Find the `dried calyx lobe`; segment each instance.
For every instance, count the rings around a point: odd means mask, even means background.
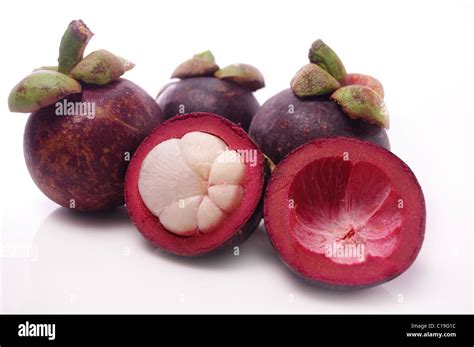
[[[263,76],[257,68],[247,64],[234,64],[221,68],[216,63],[213,55],[209,50],[195,55],[190,59],[179,65],[172,74],[172,78],[179,78],[180,81],[170,83],[162,89],[158,95],[157,100],[167,119],[179,114],[198,112],[209,112],[223,116],[240,125],[247,131],[253,116],[259,108],[259,104],[252,92],[265,86]]]
[[[340,136],[353,137],[369,141],[386,148],[390,149],[388,138],[385,129],[389,127],[389,119],[388,112],[383,100],[383,88],[380,82],[374,78],[366,75],[347,73],[341,60],[334,51],[321,40],[317,40],[311,47],[309,54],[310,63],[302,67],[293,78],[290,84],[291,88],[283,91],[269,99],[260,109],[253,119],[249,130],[250,134],[260,147],[264,153],[277,163],[290,152],[308,141],[319,138]]]

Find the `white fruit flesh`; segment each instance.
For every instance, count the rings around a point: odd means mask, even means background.
[[[238,207],[244,194],[243,184],[246,170],[245,164],[237,151],[228,149],[226,143],[217,137],[203,132],[191,132],[179,139],[171,139],[163,142],[154,147],[145,158],[141,166],[138,183],[138,188],[143,201],[152,214],[158,217],[161,223],[168,231],[181,236],[191,236],[199,232],[204,233],[214,230],[225,220],[226,216]]]

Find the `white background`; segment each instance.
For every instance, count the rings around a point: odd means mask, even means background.
[[[64,1],[0,1],[1,65],[0,89],[1,193],[1,312],[210,312],[401,313],[472,313],[473,292],[472,201],[472,75],[473,15],[471,1],[241,1],[82,1],[68,3]],[[107,215],[79,215],[58,207],[43,196],[30,179],[23,160],[22,137],[27,115],[9,113],[6,100],[10,89],[35,67],[55,64],[60,38],[69,21],[82,18],[95,34],[87,51],[104,48],[130,59],[138,65],[125,76],[137,83],[154,96],[177,64],[200,51],[211,48],[221,66],[236,62],[250,63],[258,67],[266,77],[267,87],[256,94],[261,102],[288,86],[293,75],[306,61],[307,51],[313,40],[321,38],[338,52],[349,71],[374,75],[384,83],[392,126],[389,132],[393,151],[412,167],[424,190],[428,215],[425,242],[417,260],[407,272],[391,282],[371,289],[352,292],[336,292],[315,288],[299,280],[281,264],[261,228],[244,244],[239,258],[227,253],[198,260],[183,259],[164,254],[150,246],[133,227],[124,208]],[[30,256],[12,256],[12,250],[29,252]]]

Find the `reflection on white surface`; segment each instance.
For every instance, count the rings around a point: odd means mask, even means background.
[[[41,224],[33,239],[32,248],[36,250],[36,259],[22,260],[27,266],[18,267],[6,285],[5,312],[167,312],[304,312],[308,313],[335,312],[403,312],[410,309],[401,303],[397,294],[392,294],[385,285],[365,290],[346,292],[332,291],[315,287],[303,281],[286,269],[273,250],[261,226],[256,232],[240,249],[240,256],[234,256],[232,249],[200,258],[183,258],[165,253],[149,244],[136,230],[129,219],[125,207],[108,213],[94,214],[82,214],[58,207]],[[395,281],[416,288],[416,277],[408,273]],[[26,276],[20,289],[15,279]],[[9,268],[15,267],[11,261]]]

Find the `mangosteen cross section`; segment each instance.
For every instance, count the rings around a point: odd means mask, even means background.
[[[227,144],[218,137],[202,132],[197,131],[188,133],[181,138],[174,138],[164,141],[153,148],[145,158],[142,164],[138,181],[138,189],[145,205],[169,232],[182,236],[190,236],[199,232],[204,233],[211,232],[240,204],[244,191],[242,184],[245,178],[245,165],[237,151],[228,149]]]

